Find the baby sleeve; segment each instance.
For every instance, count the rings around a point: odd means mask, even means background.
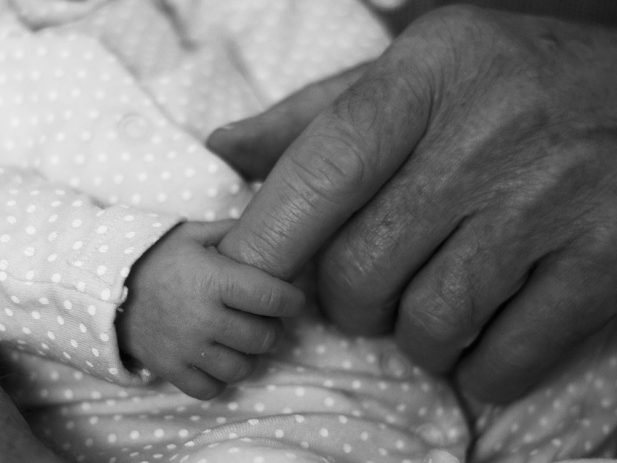
[[[123,283],[134,261],[177,222],[177,218],[148,213],[120,205],[103,208],[84,195],[48,181],[35,172],[14,167],[0,167],[0,203],[3,212],[0,222],[0,342],[57,360],[113,381],[130,382],[134,378],[121,366],[114,327],[115,311],[127,295]]]
[[[168,181],[167,191],[177,192],[178,199],[197,206],[201,198],[198,191],[186,191],[186,179],[196,177],[199,169],[219,169],[216,180],[229,185],[229,175],[222,163],[216,164],[190,135],[170,124],[121,64],[94,40],[82,37],[30,32],[9,17],[0,15],[0,234],[0,343],[62,362],[111,381],[127,384],[140,382],[139,378],[125,369],[120,359],[114,324],[116,310],[125,298],[124,282],[132,265],[141,254],[181,220],[170,201],[164,210],[156,194],[138,194]],[[176,157],[184,155],[193,162],[177,177],[168,174]],[[240,197],[244,187],[238,184],[228,195]],[[148,178],[138,166],[150,165]],[[206,209],[207,216],[214,218],[218,211]]]

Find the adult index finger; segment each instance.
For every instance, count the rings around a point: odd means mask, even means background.
[[[289,279],[355,211],[363,207],[405,160],[425,130],[432,100],[432,77],[426,57],[431,54],[431,44],[419,35],[408,34],[392,45],[366,72],[362,77],[316,118],[282,156],[245,212],[219,246],[221,252],[235,259],[258,267],[277,277]]]

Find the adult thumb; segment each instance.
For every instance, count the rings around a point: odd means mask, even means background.
[[[367,68],[367,64],[362,64],[338,74],[307,86],[288,97],[261,114],[227,125],[214,131],[206,141],[207,147],[228,162],[250,180],[264,180],[281,155],[317,115],[355,82]]]

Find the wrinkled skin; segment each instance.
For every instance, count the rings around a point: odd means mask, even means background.
[[[435,373],[454,373],[465,391],[478,398],[498,402],[509,401],[529,390],[555,365],[612,319],[617,311],[617,49],[617,33],[609,29],[466,7],[438,9],[411,24],[379,59],[365,67],[310,87],[312,99],[299,92],[267,113],[214,133],[208,145],[252,177],[271,171],[260,193],[218,248],[224,254],[289,279],[319,250],[320,296],[327,314],[340,326],[353,333],[379,334],[394,330],[400,346],[415,360]]]
[[[128,297],[123,306],[123,313],[115,319],[121,350],[157,376],[172,383],[187,394],[203,400],[211,398],[220,393],[225,385],[246,378],[255,369],[256,355],[266,353],[274,346],[281,330],[279,318],[296,316],[304,307],[304,298],[300,290],[255,268],[232,261],[216,252],[215,246],[233,224],[230,220],[213,222],[185,222],[175,227],[149,249],[133,266],[127,279]]]

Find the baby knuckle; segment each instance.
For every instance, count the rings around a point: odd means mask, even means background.
[[[244,379],[252,375],[256,369],[258,363],[257,358],[253,356],[248,355],[244,357],[244,361],[243,359],[242,364],[238,370],[240,373],[240,379]]]
[[[236,294],[240,291],[239,282],[237,278],[232,272],[222,272],[218,279],[218,283],[222,293],[225,294]]]
[[[238,326],[236,322],[233,318],[225,316],[226,317],[220,317],[219,323],[217,324],[216,329],[217,330],[216,337],[222,339],[233,339],[238,333]]]
[[[258,349],[260,353],[264,353],[270,351],[274,347],[277,342],[280,335],[280,329],[278,323],[271,323],[265,329],[259,341]]]
[[[445,269],[437,276],[434,299],[441,308],[443,314],[459,327],[459,332],[466,333],[473,329],[476,324],[481,322],[481,315],[478,310],[477,293],[482,290],[477,280],[485,277],[477,275],[480,270],[493,274],[499,271],[490,252],[486,252],[476,256],[475,251],[469,251],[470,248],[474,248],[474,244],[468,242],[461,254],[445,261]],[[464,256],[465,252],[471,253]]]
[[[259,288],[258,298],[260,306],[266,309],[271,313],[276,314],[279,310],[284,304],[285,299],[283,289],[277,286],[271,286]]]
[[[228,280],[223,272],[219,273],[207,272],[196,272],[193,276],[193,286],[195,289],[195,294],[202,299],[206,298],[213,293],[220,293],[225,287],[226,281]]]
[[[255,368],[256,362],[254,358],[247,356],[240,356],[239,358],[231,362],[231,367],[225,381],[229,383],[240,381],[246,378],[251,375]]]
[[[248,354],[262,354],[271,350],[278,340],[280,328],[280,322],[277,320],[262,320],[261,326],[254,326],[250,333],[247,333],[244,349]]]

